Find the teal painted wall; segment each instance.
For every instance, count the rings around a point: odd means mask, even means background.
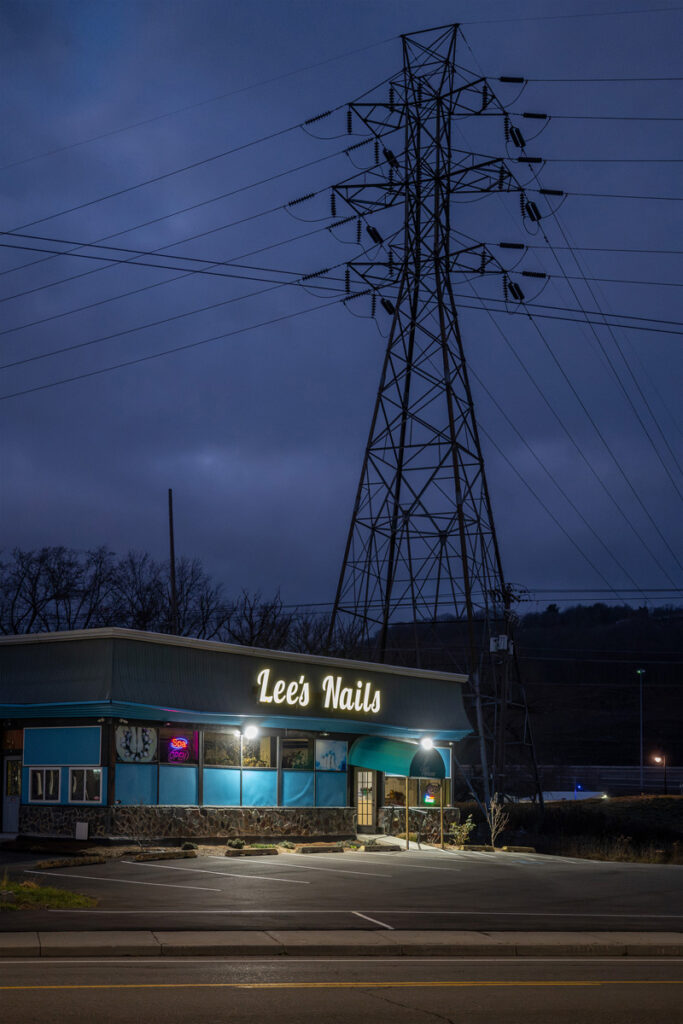
[[[275,806],[277,802],[277,771],[273,769],[243,769],[243,793],[242,806]]]
[[[348,806],[347,795],[347,772],[318,772],[316,782],[316,806],[323,807],[343,807]]]
[[[117,764],[115,775],[115,801],[125,805],[154,805],[157,801],[157,764]]]
[[[197,766],[183,766],[159,765],[159,805],[196,805],[198,789],[198,771]]]
[[[314,806],[314,773],[310,771],[298,771],[284,770],[282,774],[282,806]]]
[[[99,766],[101,761],[100,752],[101,743],[99,725],[85,727],[57,727],[43,728],[27,727],[24,731],[24,764],[31,766],[54,766],[66,764],[73,766]]]
[[[206,806],[240,806],[240,773],[238,769],[214,767],[205,767],[203,775],[203,801]]]

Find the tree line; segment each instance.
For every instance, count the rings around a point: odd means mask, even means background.
[[[205,571],[199,558],[176,558],[176,615],[174,621],[169,562],[158,562],[147,552],[131,551],[120,557],[104,546],[83,552],[62,545],[31,550],[14,549],[9,556],[0,560],[0,633],[5,635],[114,627],[180,635],[265,648],[348,657],[356,648],[358,639],[352,626],[337,625],[330,638],[330,616],[286,609],[278,593],[270,599],[244,589],[236,599],[225,596],[223,585],[214,581]]]

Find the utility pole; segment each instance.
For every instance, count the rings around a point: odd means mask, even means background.
[[[644,790],[644,762],[643,739],[643,676],[646,670],[639,669],[635,671],[639,680],[639,753],[640,775],[640,793],[643,794]]]
[[[468,672],[470,713],[478,735],[480,770],[479,785],[487,805],[493,793],[509,791],[508,759],[526,772],[527,792],[541,793],[524,693],[512,640],[514,593],[504,577],[452,282],[455,274],[499,273],[507,296],[524,297],[485,244],[456,247],[451,222],[452,197],[458,193],[520,192],[522,216],[541,216],[535,203],[530,205],[505,160],[454,149],[451,136],[456,117],[498,114],[509,139],[510,125],[487,80],[456,65],[457,24],[402,37],[403,70],[382,88],[382,96],[349,105],[347,130],[356,125],[374,141],[375,165],[333,187],[332,213],[340,200],[355,213],[375,247],[376,258],[348,262],[346,291],[360,282],[390,318],[390,331],[334,604],[330,636],[338,621],[351,618],[360,632],[363,657]],[[386,241],[369,218],[394,207],[403,221]]]
[[[173,635],[177,635],[179,630],[176,579],[176,570],[174,536],[173,505],[173,493],[170,487],[168,493],[169,538],[170,552],[170,587],[171,593],[170,624]]]

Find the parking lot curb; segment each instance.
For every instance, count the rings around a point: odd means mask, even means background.
[[[0,933],[0,958],[93,958],[169,956],[176,957],[220,956],[246,958],[254,956],[315,957],[512,957],[683,957],[683,933],[607,932],[544,932],[398,931],[368,930],[309,931],[280,930],[276,931],[108,931]]]

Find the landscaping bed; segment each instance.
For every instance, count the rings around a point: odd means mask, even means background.
[[[81,894],[48,886],[41,886],[32,881],[14,882],[5,877],[0,883],[0,911],[10,911],[52,909],[80,909],[96,907],[98,900]]]

